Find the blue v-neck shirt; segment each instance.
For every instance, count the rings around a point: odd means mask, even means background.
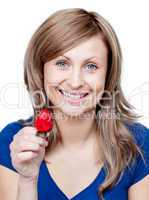
[[[144,157],[146,162],[145,164],[140,155],[137,159],[134,165],[130,167],[125,169],[121,179],[120,180],[117,185],[112,188],[107,190],[104,194],[104,200],[128,200],[128,188],[142,179],[149,174],[149,129],[140,123],[136,122],[138,123],[125,124],[130,131],[133,135],[137,144],[142,148],[144,152]],[[70,200],[59,187],[54,180],[51,175],[44,160],[43,160],[41,164],[40,169],[38,181],[38,200]],[[9,145],[12,141],[14,136],[19,130],[23,128],[23,127],[19,120],[18,121],[12,122],[5,126],[2,130],[0,134],[0,164],[16,172],[17,172],[12,165],[10,155]],[[98,189],[104,180],[106,175],[106,171],[103,167],[98,173],[95,179],[84,189],[73,197],[71,200],[100,200],[98,193]]]

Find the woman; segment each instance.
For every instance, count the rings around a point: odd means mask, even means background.
[[[66,200],[70,199],[75,200],[83,199],[88,200],[95,200],[99,199],[112,200],[147,200],[149,196],[149,129],[136,121],[140,117],[133,112],[133,108],[125,98],[121,88],[121,62],[122,58],[120,46],[116,35],[113,29],[107,21],[97,13],[84,10],[84,9],[75,8],[61,10],[56,12],[47,19],[37,30],[31,39],[26,52],[24,66],[24,77],[26,86],[28,91],[31,96],[34,112],[33,116],[26,120],[20,120],[10,123],[1,131],[0,138],[0,194],[3,200],[24,200],[28,199],[36,200],[61,199]],[[34,126],[35,117],[41,108],[46,108],[52,113],[55,127],[49,137],[48,142],[41,137],[37,137],[37,130]]]

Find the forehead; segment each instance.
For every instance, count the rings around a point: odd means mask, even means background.
[[[97,34],[99,35],[94,36],[83,42],[78,45],[70,50],[64,53],[63,55],[72,59],[76,59],[75,58],[82,60],[92,57],[96,57],[102,59],[106,58],[107,57],[108,49],[105,43],[102,38],[101,34]]]

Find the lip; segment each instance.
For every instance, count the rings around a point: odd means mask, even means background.
[[[57,90],[61,90],[65,92],[69,93],[73,95],[82,95],[89,94],[89,92],[87,91],[82,91],[76,92],[72,91],[68,91],[62,88],[57,88]]]

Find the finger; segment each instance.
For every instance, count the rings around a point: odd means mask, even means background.
[[[48,146],[48,142],[47,141],[43,141],[43,139],[41,138],[34,138],[30,141],[26,140],[16,140],[12,142],[9,146],[10,151],[16,153],[23,151],[27,151],[30,150],[38,152],[43,148],[44,148]]]
[[[18,132],[14,137],[13,139],[16,143],[18,141],[19,143],[20,139],[23,140],[30,140],[34,142],[34,141],[41,144],[42,145],[47,144],[47,141],[45,144],[44,140],[45,142],[44,138],[38,137],[37,137],[36,133],[37,133],[36,129],[33,128],[35,127],[25,127],[25,128],[20,131],[22,132]]]
[[[23,131],[23,135],[27,135],[26,134],[30,135],[34,135],[34,137],[37,133],[37,129],[34,127],[30,127],[32,126],[28,127],[24,127]]]
[[[12,151],[16,153],[22,152],[25,151],[32,151],[37,152],[42,151],[40,150],[44,148],[44,146],[40,146],[40,145],[36,143],[30,142],[23,140],[25,141],[20,141],[20,143],[16,145],[14,143]]]
[[[17,134],[16,133],[13,137],[13,140],[15,140],[21,137],[22,137],[27,134],[32,135],[36,135],[37,131],[38,130],[34,127],[28,126],[29,127],[25,127],[18,131]]]
[[[47,146],[47,144],[48,142],[44,139],[40,137],[35,136],[37,135],[31,135],[27,134],[25,135],[24,136],[24,140],[39,144],[42,146]]]
[[[39,154],[35,152],[29,151],[25,152],[21,152],[16,155],[15,160],[16,163],[21,162],[27,161],[37,157],[38,155],[39,157]]]

